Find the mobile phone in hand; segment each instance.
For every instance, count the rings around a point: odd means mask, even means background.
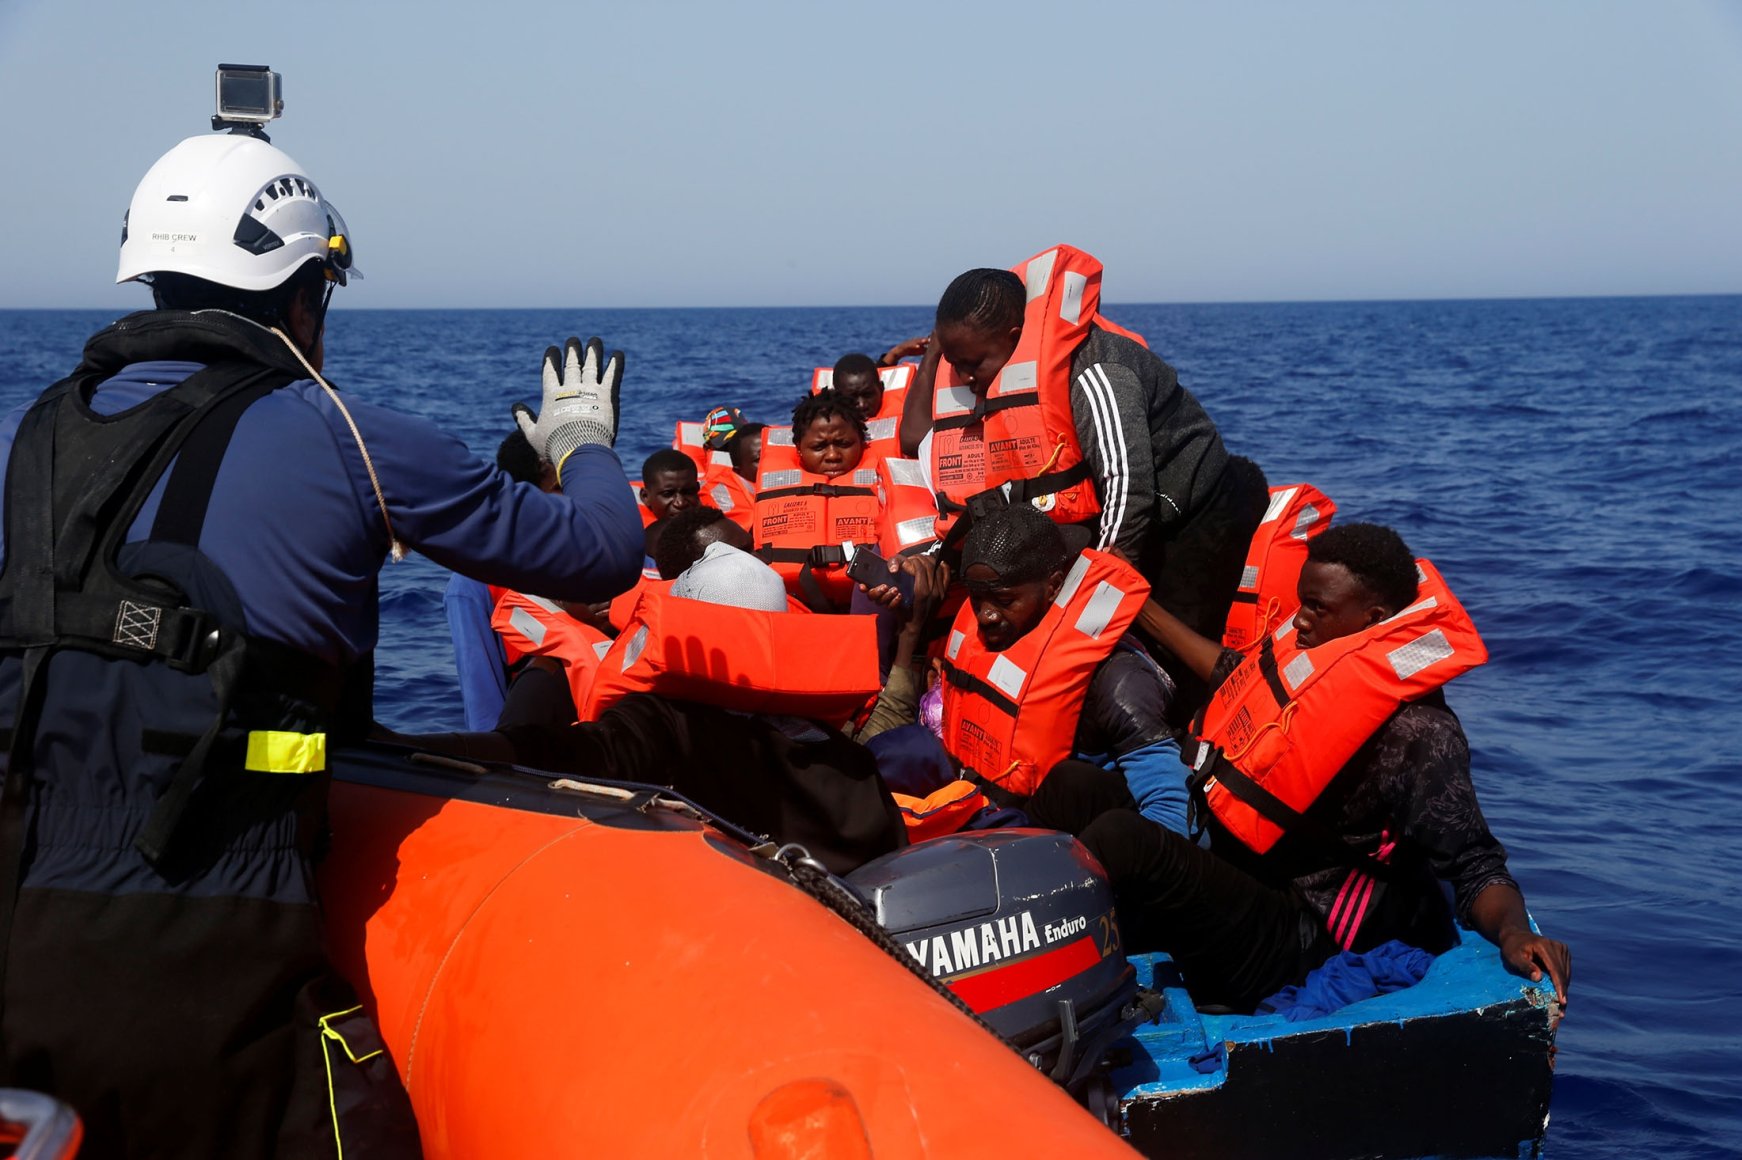
[[[859,547],[854,552],[847,566],[847,574],[850,579],[864,585],[867,589],[886,584],[896,586],[906,606],[912,608],[914,596],[914,576],[905,570],[889,571],[886,560],[875,550]]]

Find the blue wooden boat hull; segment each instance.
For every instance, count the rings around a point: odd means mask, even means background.
[[[1553,1041],[1560,1014],[1547,980],[1537,984],[1506,972],[1495,946],[1466,931],[1462,944],[1437,959],[1426,977],[1414,987],[1357,1003],[1331,1015],[1292,1023],[1279,1016],[1203,1014],[1194,1009],[1166,955],[1135,955],[1140,984],[1163,992],[1168,1003],[1160,1019],[1114,1046],[1112,1081],[1118,1097],[1120,1125],[1132,1144],[1146,1155],[1191,1158],[1498,1157],[1539,1156],[1546,1126],[1553,1071]]]

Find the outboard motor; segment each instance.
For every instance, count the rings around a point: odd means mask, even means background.
[[[847,882],[874,907],[877,920],[937,982],[945,985],[1031,1061],[1095,1109],[1100,1101],[1087,1089],[1106,1046],[1150,1014],[1138,1000],[1134,972],[1124,957],[1106,874],[1092,856],[1068,834],[1028,829],[1002,829],[960,834],[929,840],[874,860],[848,876]]]

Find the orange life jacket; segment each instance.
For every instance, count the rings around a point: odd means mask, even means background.
[[[958,779],[922,798],[892,791],[891,796],[900,811],[910,844],[957,832],[991,802],[975,782],[965,779]]]
[[[889,456],[878,463],[879,481],[883,496],[879,542],[881,554],[888,560],[925,551],[937,541],[935,526],[937,514],[936,500],[925,476],[924,464],[917,460]]]
[[[577,620],[553,602],[543,598],[505,590],[495,603],[491,624],[501,638],[511,663],[525,656],[550,656],[562,662],[574,705],[579,709],[584,703],[600,658],[610,646],[611,638],[596,629]]]
[[[1306,649],[1298,647],[1292,620],[1263,639],[1211,696],[1192,731],[1200,739],[1193,766],[1209,809],[1228,831],[1256,853],[1265,853],[1293,826],[1362,745],[1403,703],[1417,699],[1487,660],[1487,651],[1471,620],[1429,561],[1417,560],[1420,582],[1417,601],[1392,617],[1365,630]]]
[[[1040,253],[1012,269],[1025,282],[1028,297],[1020,338],[1009,360],[980,399],[959,379],[946,359],[938,365],[932,405],[932,479],[938,494],[938,535],[947,539],[971,500],[998,504],[1028,502],[1060,523],[1078,523],[1101,510],[1077,438],[1070,398],[1072,356],[1095,324],[1138,338],[1105,322],[1098,314],[1102,266],[1093,256],[1063,244]]]
[[[1016,794],[1031,795],[1057,762],[1070,755],[1089,677],[1115,647],[1149,595],[1149,584],[1126,561],[1090,548],[1079,555],[1051,606],[1035,628],[1001,653],[989,651],[980,643],[972,602],[965,603],[954,620],[944,651],[943,744],[965,769]]]
[[[656,521],[653,512],[641,501],[641,494],[644,489],[643,481],[636,480],[629,483],[644,529]]]
[[[868,455],[854,470],[833,478],[803,470],[788,427],[765,428],[755,503],[756,521],[753,532],[757,555],[780,573],[789,591],[817,607],[819,600],[844,608],[854,586],[845,573],[843,543],[877,544],[882,503],[878,469]]]
[[[879,376],[885,388],[878,414],[867,418],[868,455],[873,453],[880,457],[901,455],[898,432],[907,393],[916,368],[913,364],[898,364],[894,366],[879,368]],[[833,368],[816,368],[813,373],[812,394],[833,386]]]
[[[1309,541],[1330,525],[1336,504],[1309,483],[1270,487],[1268,509],[1251,540],[1242,577],[1230,607],[1222,643],[1227,648],[1243,649],[1277,628],[1299,608],[1298,579],[1306,561]]]
[[[730,469],[731,462],[729,453],[723,450],[711,450],[705,446],[703,424],[699,422],[678,421],[675,426],[672,448],[681,451],[695,463],[699,477],[705,473],[711,465],[723,464]]]
[[[652,693],[748,713],[775,713],[840,723],[862,711],[880,690],[875,617],[820,617],[807,613],[755,611],[673,596],[664,585],[644,591],[622,633],[601,661],[586,704],[586,717],[591,720],[631,693]]]
[[[755,521],[755,494],[750,482],[739,475],[726,455],[727,463],[710,462],[699,478],[702,502],[721,511],[729,519],[747,531],[752,531]]]
[[[644,566],[636,586],[612,599],[606,617],[613,627],[620,631],[625,627],[642,593],[651,587],[668,588],[670,583],[661,579],[656,569]]]

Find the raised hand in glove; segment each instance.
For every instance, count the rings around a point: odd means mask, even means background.
[[[513,410],[519,426],[540,458],[555,467],[560,478],[563,463],[577,447],[587,444],[613,445],[618,428],[617,410],[624,355],[614,350],[606,363],[602,340],[594,336],[583,346],[578,338],[570,337],[563,348],[550,347],[544,355],[542,408],[536,416],[525,404],[516,403]]]

